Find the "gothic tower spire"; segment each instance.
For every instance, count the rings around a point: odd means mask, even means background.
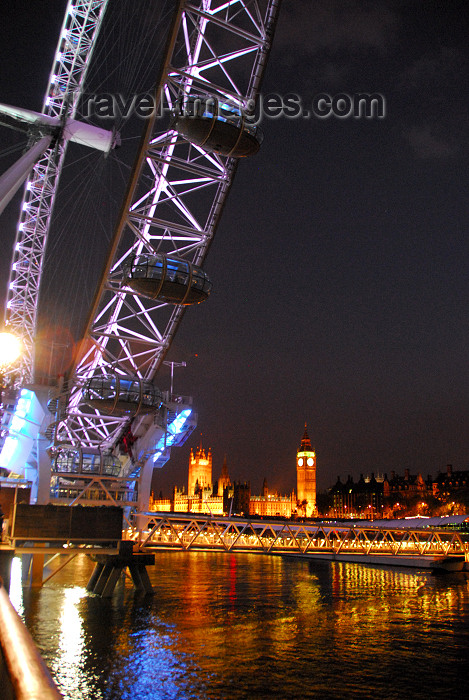
[[[205,490],[212,487],[212,458],[211,449],[209,448],[207,454],[202,446],[202,439],[195,453],[191,450],[189,461],[188,486],[188,495],[191,496],[195,493],[195,489],[197,482],[199,489]]]
[[[307,429],[307,425],[305,422],[305,427],[300,447],[297,452],[297,488],[298,508],[299,512],[303,512],[306,517],[311,517],[316,514],[316,456],[311,444]]]
[[[310,439],[307,430],[307,424],[305,421],[305,427],[303,435],[301,442],[301,448],[299,448],[303,451],[307,450],[311,451],[312,447]]]
[[[229,487],[231,482],[230,477],[228,471],[226,454],[225,454],[221,472],[218,482],[218,495],[222,495],[224,489]]]

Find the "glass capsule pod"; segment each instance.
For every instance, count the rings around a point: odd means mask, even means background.
[[[52,469],[53,473],[62,475],[91,474],[111,476],[119,476],[121,469],[121,463],[119,458],[109,453],[104,453],[98,450],[91,448],[86,448],[86,452],[81,447],[63,446],[57,452],[54,456],[52,462]]]
[[[236,158],[252,156],[258,152],[263,139],[263,133],[259,127],[250,123],[236,105],[221,102],[215,97],[204,95],[187,95],[179,99],[173,113],[174,121],[173,128],[182,136],[189,141],[211,152]]]
[[[116,375],[95,376],[87,381],[83,389],[83,400],[89,405],[103,413],[111,415],[123,416],[127,414],[151,413],[161,407],[163,400],[161,391],[150,382],[137,378],[124,377]]]
[[[185,260],[160,254],[143,254],[132,256],[127,259],[123,266],[124,283],[143,296],[169,303],[181,305],[188,305],[200,303],[208,297],[212,288],[212,284],[207,274],[199,267]]]

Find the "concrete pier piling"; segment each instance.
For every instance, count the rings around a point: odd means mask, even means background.
[[[96,554],[92,557],[96,564],[87,586],[87,590],[103,597],[111,597],[121,574],[125,569],[129,570],[135,589],[152,595],[153,591],[146,567],[155,563],[155,555],[133,551],[133,542],[124,540],[119,543],[119,550],[118,555]]]

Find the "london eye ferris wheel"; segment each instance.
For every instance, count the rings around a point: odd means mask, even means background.
[[[103,74],[100,58],[109,47],[105,36],[106,19],[123,13],[109,0],[69,0],[41,114],[6,105],[0,106],[0,121],[13,123],[27,132],[35,165],[27,176],[12,261],[4,326],[21,337],[24,350],[16,375],[20,389],[3,442],[0,466],[32,481],[36,502],[111,504],[147,509],[152,469],[168,460],[170,445],[181,443],[195,425],[190,399],[157,389],[158,373],[187,307],[207,300],[213,284],[202,267],[221,218],[223,207],[240,159],[256,154],[263,138],[260,129],[249,119],[257,97],[273,37],[280,0],[200,0],[163,3],[145,18],[146,41],[136,35],[122,65],[130,63],[136,44],[144,46],[148,38],[159,47],[159,71],[153,66],[153,86],[138,95],[102,92],[85,101],[89,73]],[[119,207],[112,197],[101,194],[99,208],[112,198],[113,228],[101,260],[102,270],[69,367],[54,387],[37,386],[35,351],[37,343],[39,300],[43,293],[49,234],[68,146],[97,150],[100,164],[114,158],[115,148],[127,138],[123,113],[130,114],[142,135],[134,139],[133,166],[123,166],[126,184]],[[81,248],[84,265],[97,235],[99,230],[82,232]],[[135,72],[143,72],[142,58],[133,61]]]

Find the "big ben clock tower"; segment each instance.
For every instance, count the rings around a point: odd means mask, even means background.
[[[306,423],[305,428],[300,447],[297,453],[297,496],[299,504],[303,504],[302,509],[307,517],[313,517],[316,513],[316,455],[312,448],[310,439],[308,435]]]

